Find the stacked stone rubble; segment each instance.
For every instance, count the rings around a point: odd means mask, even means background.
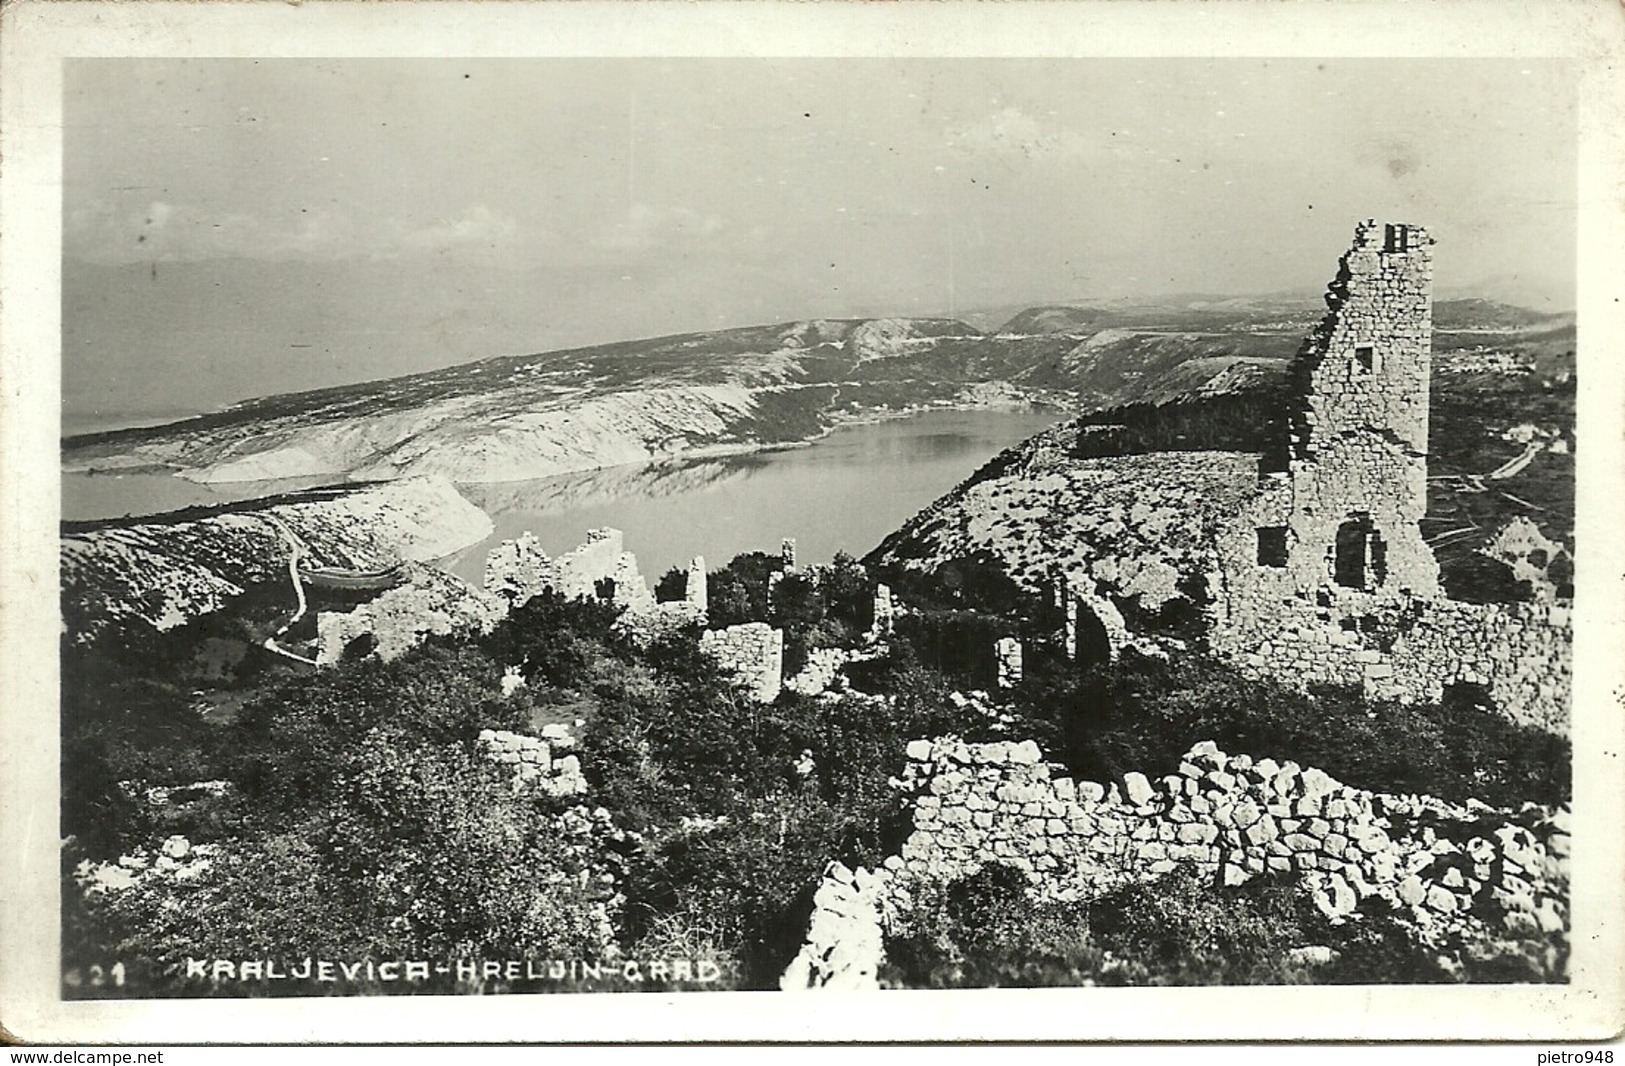
[[[805,665],[797,674],[785,681],[784,687],[801,695],[815,695],[845,684],[842,675],[844,668],[853,663],[873,660],[880,652],[874,648],[850,649],[835,647],[809,649]]]
[[[509,731],[484,729],[478,734],[477,743],[488,758],[495,762],[512,767],[515,785],[529,788],[554,796],[573,796],[585,792],[587,787],[578,758],[573,754],[555,758],[552,745],[546,740]]]
[[[815,908],[816,933],[785,980],[796,987],[821,987],[838,973],[867,972],[872,916],[882,931],[906,911],[914,886],[950,883],[995,863],[1019,869],[1039,899],[1080,900],[1184,870],[1231,887],[1265,875],[1297,876],[1330,920],[1349,921],[1366,901],[1379,900],[1410,924],[1425,943],[1563,940],[1568,926],[1569,811],[1528,806],[1514,813],[1470,802],[1463,807],[1425,796],[1381,794],[1347,787],[1318,769],[1244,755],[1228,756],[1210,742],[1193,746],[1176,772],[1153,781],[1136,772],[1109,786],[1054,775],[1034,742],[974,744],[948,739],[912,741],[900,786],[911,799],[914,828],[899,852],[871,874],[832,870],[821,887],[827,907]],[[857,936],[864,966],[826,965],[841,935]],[[870,894],[857,906],[857,885]]]
[[[141,845],[111,863],[84,859],[75,870],[75,880],[87,895],[119,892],[146,882],[175,883],[192,881],[206,874],[220,856],[221,848],[216,844],[192,844],[186,836],[171,835],[154,851]]]
[[[702,634],[700,649],[721,667],[735,675],[743,689],[759,702],[771,703],[778,697],[783,681],[783,631],[759,622],[731,626],[720,630],[707,630]]]
[[[815,894],[807,940],[780,980],[780,990],[865,990],[877,987],[878,971],[884,956],[882,911],[885,905],[887,870],[870,871],[860,867],[856,872],[837,862],[829,866]]]

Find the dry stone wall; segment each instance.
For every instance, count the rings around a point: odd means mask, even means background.
[[[484,729],[478,734],[477,741],[480,748],[492,761],[512,767],[515,785],[529,788],[554,796],[572,796],[584,793],[588,788],[577,756],[572,754],[555,758],[554,745],[547,740],[503,730]]]
[[[913,830],[899,852],[860,885],[857,873],[826,879],[813,915],[814,936],[786,978],[787,987],[820,987],[860,979],[871,967],[866,948],[837,955],[831,941],[850,934],[860,946],[873,942],[871,931],[855,929],[874,915],[881,932],[907,910],[912,885],[949,883],[997,862],[1021,870],[1037,899],[1086,900],[1123,885],[1145,883],[1184,867],[1223,885],[1237,885],[1268,873],[1297,874],[1319,908],[1332,920],[1347,920],[1365,900],[1380,899],[1412,925],[1423,941],[1442,945],[1456,938],[1499,940],[1567,935],[1568,811],[1528,807],[1516,812],[1449,804],[1426,796],[1378,794],[1345,786],[1318,769],[1224,753],[1210,742],[1192,748],[1176,773],[1153,781],[1138,773],[1126,774],[1122,788],[1055,775],[1034,742],[974,744],[951,740],[912,742],[900,786],[912,800]]]
[[[700,649],[725,670],[734,673],[743,689],[759,702],[770,703],[777,699],[782,687],[783,661],[783,631],[760,622],[754,622],[703,632]]]

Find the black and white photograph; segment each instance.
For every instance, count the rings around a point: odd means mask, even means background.
[[[26,834],[52,986],[32,989],[64,1013],[407,1000],[449,1015],[476,998],[552,1011],[766,992],[775,1018],[929,991],[942,1012],[992,989],[1117,998],[1232,986],[1276,1003],[1503,1003],[1505,1024],[1617,1030],[1620,956],[1618,570],[1619,374],[1596,345],[1618,327],[1618,299],[1588,319],[1587,299],[1620,264],[1588,254],[1600,226],[1618,235],[1619,188],[1590,178],[1591,61],[1557,48],[1459,54],[1049,49],[759,49],[717,32],[712,46],[508,50],[488,33],[464,51],[197,44],[64,50],[54,83],[55,179],[47,296],[9,274],[8,307],[38,308],[55,357],[8,338],[7,368],[31,363],[47,408],[11,397],[5,495],[42,513],[7,526],[7,590],[51,606],[5,631],[8,730],[25,714],[50,791],[5,808],[10,842]],[[817,25],[862,5],[738,5],[758,22],[789,6]],[[883,5],[880,27],[927,27],[943,5]],[[729,21],[716,10],[669,15],[713,33]]]

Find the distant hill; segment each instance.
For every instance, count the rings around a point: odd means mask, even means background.
[[[1145,366],[1148,384],[1116,390],[1130,401],[1099,405],[1000,454],[889,536],[865,562],[928,572],[967,558],[996,560],[1017,581],[1041,593],[1056,562],[1108,560],[1125,573],[1166,574],[1168,587],[1198,585],[1213,567],[1205,531],[1256,485],[1259,454],[1285,439],[1280,419],[1288,350],[1276,349],[1271,358],[1231,359],[1230,368],[1246,366],[1250,374],[1226,382],[1184,335],[1140,333],[1120,329],[1097,332],[1071,353],[1077,381]],[[1527,518],[1572,552],[1574,532],[1575,351],[1572,320],[1483,301],[1445,301],[1445,319],[1470,327],[1460,335],[1436,334],[1430,418],[1428,513],[1421,523],[1451,595],[1475,596],[1483,576],[1481,549],[1513,518]],[[1486,476],[1520,457],[1530,440],[1550,441],[1518,472],[1491,480]]]
[[[1277,384],[1318,309],[1276,297],[1227,299],[1201,297],[1177,305],[1045,306],[1024,309],[991,334],[952,318],[817,319],[627,341],[530,355],[490,358],[383,380],[268,396],[169,424],[70,436],[62,442],[65,470],[166,470],[200,482],[254,482],[296,477],[372,479],[431,473],[464,483],[524,480],[668,457],[718,454],[810,439],[845,421],[891,415],[931,406],[1038,402],[1086,411],[1248,393]],[[1573,352],[1573,319],[1477,299],[1438,303],[1435,348],[1481,362],[1516,348],[1548,368]]]

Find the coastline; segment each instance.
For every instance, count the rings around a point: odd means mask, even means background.
[[[674,450],[656,451],[643,458],[614,463],[571,465],[540,475],[527,471],[516,477],[451,479],[458,485],[495,485],[643,465],[700,461],[809,447],[843,428],[908,419],[933,412],[1041,409],[1069,410],[1065,396],[1048,390],[1023,390],[1000,381],[968,387],[954,397],[898,407],[824,412],[824,426],[816,433],[796,440],[719,442]],[[339,475],[307,474],[239,482],[206,482],[187,476],[184,468],[158,463],[134,463],[124,466],[64,463],[59,474],[84,478],[160,477],[218,495],[220,504],[245,503],[297,488],[350,485],[380,479]],[[128,513],[131,520],[162,516],[167,510]],[[246,493],[220,490],[234,488],[252,490]]]

